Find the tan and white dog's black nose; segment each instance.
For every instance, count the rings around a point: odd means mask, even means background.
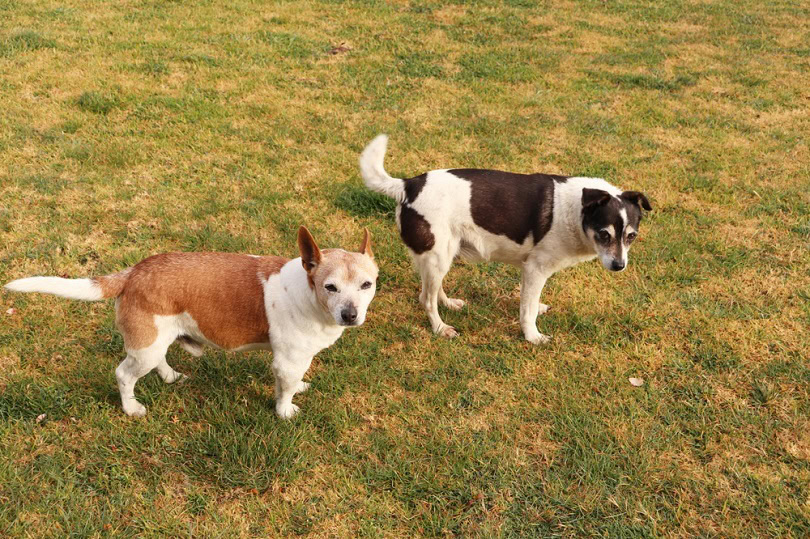
[[[345,325],[352,325],[356,323],[358,313],[356,307],[353,305],[346,305],[341,311],[341,316],[342,320]]]

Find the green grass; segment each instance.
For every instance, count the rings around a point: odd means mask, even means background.
[[[0,281],[36,274],[99,275],[167,250],[226,250],[295,256],[295,229],[305,223],[324,246],[358,246],[363,226],[370,228],[382,274],[367,323],[318,356],[308,376],[313,389],[296,399],[304,413],[289,423],[275,419],[269,354],[208,352],[198,360],[173,347],[168,362],[191,377],[183,386],[166,386],[152,373],[136,389],[150,413],[144,420],[129,420],[120,410],[113,371],[123,354],[110,303],[87,304],[40,296],[2,294],[0,342],[0,536],[126,535],[271,536],[807,536],[810,532],[810,366],[806,342],[810,320],[810,116],[808,102],[810,11],[803,3],[736,1],[431,2],[166,2],[57,4],[51,1],[0,0]],[[553,343],[538,349],[522,341],[518,323],[519,271],[499,264],[457,264],[445,281],[448,292],[469,302],[463,311],[442,314],[463,333],[450,343],[433,337],[417,300],[419,283],[395,230],[392,201],[364,190],[356,168],[359,151],[380,131],[391,135],[387,169],[402,177],[453,165],[603,176],[615,184],[647,193],[653,204],[625,273],[611,276],[594,261],[552,277],[543,296],[552,309],[538,321]],[[644,387],[631,387],[628,377],[645,378]]]

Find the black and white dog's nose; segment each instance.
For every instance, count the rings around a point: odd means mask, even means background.
[[[611,270],[614,271],[620,271],[624,269],[626,264],[622,261],[614,260],[613,262],[612,260]]]
[[[350,305],[343,308],[341,312],[341,317],[343,321],[348,324],[354,323],[357,318],[357,311],[354,305]]]

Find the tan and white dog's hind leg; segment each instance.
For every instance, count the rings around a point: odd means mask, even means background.
[[[168,384],[184,382],[188,377],[188,376],[173,369],[167,362],[164,355],[163,361],[157,365],[156,370],[163,381]]]
[[[169,347],[177,337],[177,331],[173,316],[150,316],[145,314],[134,318],[142,322],[139,326],[122,327],[127,355],[115,371],[124,412],[129,416],[142,417],[146,414],[146,407],[137,400],[134,393],[134,389],[138,380],[156,368],[160,376],[166,383],[171,383],[185,377],[170,367],[166,361],[166,353]],[[154,336],[152,342],[139,348],[134,347],[148,341],[150,336]],[[155,321],[148,321],[151,317]]]
[[[121,362],[116,370],[116,376],[124,412],[129,416],[142,417],[146,415],[146,407],[135,398],[134,391],[135,385],[139,379],[146,375],[165,361],[165,354],[168,348],[168,344],[156,342],[150,347],[138,350],[128,350],[127,357]]]
[[[204,353],[205,349],[205,345],[190,338],[185,336],[179,336],[177,341],[184,350],[194,357],[201,357]]]

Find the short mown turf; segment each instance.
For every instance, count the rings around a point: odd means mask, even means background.
[[[296,256],[295,230],[305,223],[324,246],[359,247],[363,226],[372,231],[382,277],[367,323],[315,358],[300,417],[288,423],[274,418],[270,354],[208,352],[198,360],[173,347],[168,362],[191,378],[181,386],[166,386],[152,373],[135,390],[150,412],[142,421],[125,417],[118,401],[113,369],[123,357],[110,303],[80,303],[47,296],[0,294],[0,536],[122,535],[223,537],[310,534],[318,536],[807,536],[810,532],[810,368],[807,343],[810,320],[810,6],[788,1],[407,1],[218,2],[0,0],[0,281],[39,274],[82,276],[109,273],[167,250],[221,250]],[[456,265],[447,277],[446,290],[469,303],[462,311],[442,314],[462,335],[452,342],[434,338],[417,299],[419,282],[396,232],[391,201],[364,190],[356,161],[365,144],[382,131],[391,135],[386,167],[394,175],[412,176],[433,168],[468,167],[601,176],[617,185],[647,193],[655,209],[643,223],[626,272],[611,275],[593,261],[553,276],[543,296],[552,309],[538,321],[552,344],[536,348],[523,341],[518,323],[519,271],[499,264]]]

